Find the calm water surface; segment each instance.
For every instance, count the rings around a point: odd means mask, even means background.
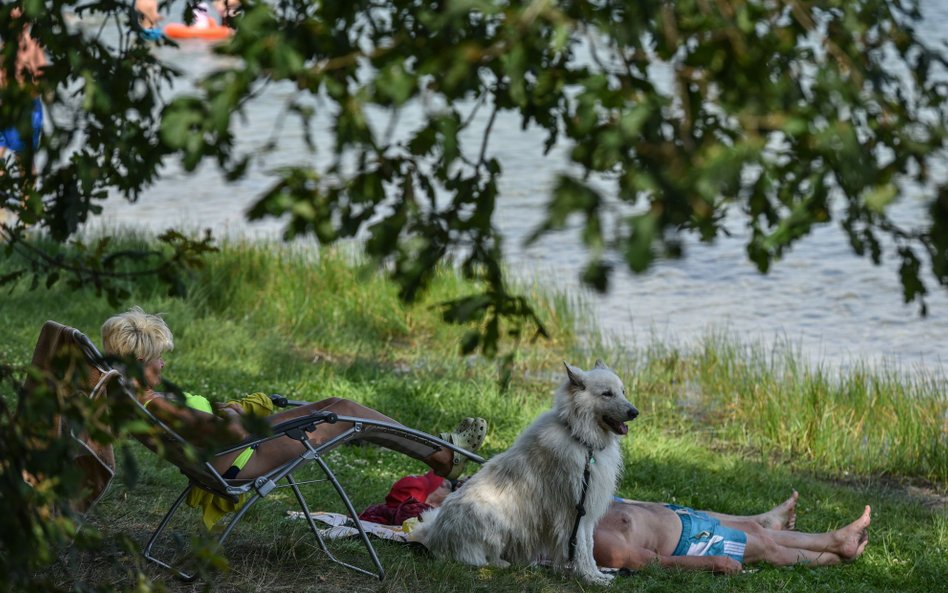
[[[534,130],[521,131],[518,118],[501,113],[495,126],[489,150],[505,167],[496,219],[503,233],[510,264],[518,272],[554,288],[570,290],[589,304],[601,326],[617,339],[640,347],[653,339],[689,348],[711,332],[725,331],[746,343],[789,344],[813,362],[844,369],[859,361],[941,373],[948,356],[948,294],[931,284],[928,318],[921,318],[916,305],[903,305],[895,261],[878,267],[854,255],[836,224],[819,228],[765,275],[759,274],[744,253],[744,232],[738,219],[731,225],[734,236],[706,246],[688,239],[686,259],[659,262],[647,273],[636,276],[618,266],[608,295],[597,295],[583,289],[576,279],[587,258],[574,229],[550,236],[527,248],[522,239],[539,223],[556,174],[566,169],[566,146],[558,146],[546,157],[542,152],[543,136]],[[246,223],[243,213],[273,181],[270,171],[285,164],[328,163],[331,138],[327,117],[318,121],[316,140],[327,147],[312,154],[306,151],[300,131],[290,118],[281,130],[278,114],[294,93],[291,86],[274,86],[253,103],[240,129],[240,149],[256,152],[276,133],[280,149],[259,159],[245,179],[229,185],[211,165],[189,176],[175,164],[167,165],[159,182],[146,190],[138,203],[131,205],[116,197],[106,201],[102,221],[162,230],[170,226],[213,229],[215,233],[259,237],[279,237],[280,222]],[[203,42],[188,42],[177,49],[157,48],[162,58],[182,69],[191,80],[227,62],[210,54]],[[947,41],[948,2],[929,0],[922,3],[926,18],[922,35],[931,42]],[[907,192],[897,207],[898,219],[918,220],[924,208],[918,193]],[[411,129],[421,112],[406,110],[397,127],[400,134]],[[469,153],[477,151],[476,134],[470,135]],[[188,90],[188,84],[179,84],[175,92]],[[386,121],[379,116],[377,129],[382,130]],[[479,114],[481,125],[488,114]]]

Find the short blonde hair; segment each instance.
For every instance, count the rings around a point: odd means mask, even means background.
[[[147,362],[160,358],[165,351],[173,350],[174,346],[172,332],[160,315],[147,314],[139,306],[134,306],[129,311],[115,315],[106,320],[101,328],[103,347],[106,354],[127,358],[132,357],[142,359]]]

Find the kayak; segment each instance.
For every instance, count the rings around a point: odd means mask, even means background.
[[[229,27],[218,25],[215,22],[212,26],[204,27],[199,27],[189,26],[182,23],[170,23],[164,27],[164,34],[170,38],[181,39],[194,39],[223,40],[230,36],[233,32]]]

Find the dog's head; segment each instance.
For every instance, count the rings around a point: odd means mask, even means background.
[[[611,439],[626,435],[629,429],[626,423],[638,417],[638,410],[627,400],[624,387],[620,378],[599,359],[595,366],[592,370],[584,371],[565,362],[567,377],[566,381],[557,392],[555,400],[555,408],[560,418],[570,429],[576,438],[595,448],[605,447]]]

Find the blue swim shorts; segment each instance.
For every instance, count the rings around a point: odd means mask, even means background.
[[[26,145],[16,127],[12,127],[7,129],[0,131],[0,148],[6,148],[16,152],[22,152],[26,150]],[[33,148],[38,147],[43,124],[43,108],[40,99],[36,98],[33,102],[32,116],[31,120]]]
[[[140,30],[139,34],[143,40],[150,41],[157,41],[161,40],[164,36],[163,29],[156,27],[154,28],[144,28]]]
[[[677,514],[682,524],[682,534],[672,556],[726,556],[742,563],[747,539],[744,532],[722,525],[719,520],[699,511],[677,505],[668,504],[664,505]]]

